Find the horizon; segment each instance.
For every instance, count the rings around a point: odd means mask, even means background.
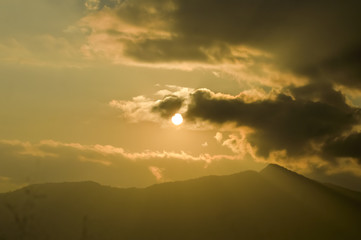
[[[115,189],[144,189],[149,188],[155,185],[166,183],[179,183],[192,181],[200,179],[206,179],[209,177],[229,177],[250,172],[254,172],[261,175],[266,170],[274,169],[281,170],[283,173],[285,169],[287,173],[296,174],[296,176],[300,176],[310,180],[321,184],[327,187],[331,186],[336,187],[340,187],[346,190],[357,192],[361,193],[361,191],[357,189],[347,188],[346,186],[338,185],[333,183],[325,182],[320,182],[315,179],[309,178],[308,177],[293,171],[282,166],[274,163],[269,163],[263,168],[257,171],[255,170],[244,170],[239,172],[222,175],[212,174],[214,175],[206,175],[198,177],[180,180],[159,182],[147,186],[137,187],[119,187],[111,185],[107,185],[101,184],[95,181],[89,180],[74,181],[54,182],[48,182],[25,185],[7,192],[0,192],[0,194],[13,193],[11,192],[21,191],[30,187],[31,188],[35,186],[49,185],[74,184],[94,184],[98,185],[102,187],[107,187]]]

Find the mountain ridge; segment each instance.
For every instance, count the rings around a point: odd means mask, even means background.
[[[144,189],[151,188],[155,186],[166,184],[180,183],[197,181],[201,181],[205,179],[214,178],[220,178],[218,177],[224,178],[235,177],[241,174],[248,173],[252,174],[256,173],[257,174],[266,175],[270,172],[277,171],[304,179],[307,181],[313,182],[328,187],[334,186],[336,188],[340,188],[349,191],[359,193],[361,194],[361,192],[354,190],[335,184],[327,183],[328,182],[322,183],[316,180],[311,179],[277,164],[271,163],[259,171],[258,172],[253,170],[247,170],[231,174],[225,175],[210,175],[188,179],[184,180],[170,181],[158,183],[145,187],[127,187],[125,188],[107,185],[103,185],[97,182],[89,180],[85,181],[73,181],[57,182],[41,183],[31,184],[18,189],[7,192],[0,193],[2,195],[27,189],[28,188],[32,188],[40,186],[46,186],[69,185],[74,185],[81,184],[97,186],[106,187],[114,189]]]
[[[208,239],[349,239],[357,239],[361,233],[357,225],[361,218],[361,202],[343,193],[279,166],[272,165],[259,172],[247,171],[224,176],[208,176],[184,181],[163,183],[143,188],[118,188],[103,186],[94,182],[39,184],[26,187],[0,196],[0,239],[82,239]],[[87,232],[86,236],[81,235]]]

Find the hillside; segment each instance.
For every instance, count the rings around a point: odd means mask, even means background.
[[[47,239],[51,240],[94,239],[110,240],[121,239],[162,239],[166,240],[189,239],[220,239],[224,240],[237,239],[359,239],[361,232],[359,225],[361,218],[361,202],[358,193],[336,187],[327,186],[299,175],[277,165],[269,165],[260,172],[247,171],[227,176],[210,176],[186,181],[158,184],[142,189],[121,189],[102,186],[93,182],[41,184],[31,186],[12,192],[0,195],[0,239]]]

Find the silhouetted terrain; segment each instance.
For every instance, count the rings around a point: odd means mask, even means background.
[[[21,239],[77,240],[92,239],[106,240],[115,239],[157,239],[172,240],[183,239],[206,240],[217,239],[221,240],[242,239],[318,239],[361,239],[361,193],[355,192],[333,185],[324,185],[309,179],[276,165],[271,164],[260,172],[247,171],[227,176],[212,176],[180,182],[164,183],[141,189],[120,189],[102,186],[92,182],[48,184],[33,185],[13,192],[0,195],[0,239],[6,240]]]

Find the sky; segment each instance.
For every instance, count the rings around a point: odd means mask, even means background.
[[[0,0],[0,193],[35,183],[91,180],[106,185],[121,187],[143,187],[160,182],[183,180],[208,175],[224,175],[246,170],[259,170],[272,162],[324,182],[330,182],[361,191],[361,63],[360,2],[355,0],[338,1],[334,0],[302,1],[262,0],[64,0]],[[176,113],[182,114],[184,121],[179,127],[172,124],[171,118]]]

